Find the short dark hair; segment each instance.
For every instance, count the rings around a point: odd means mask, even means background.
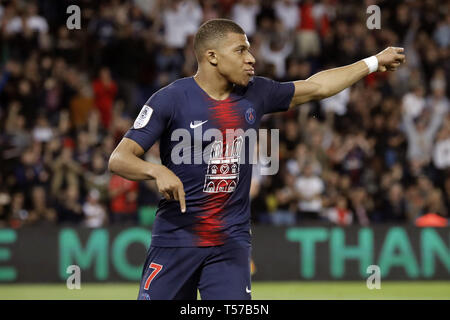
[[[200,26],[194,38],[194,51],[199,61],[203,50],[206,50],[208,45],[217,40],[222,39],[229,33],[245,34],[244,30],[236,23],[233,21],[228,19],[219,19],[212,19],[207,21]]]

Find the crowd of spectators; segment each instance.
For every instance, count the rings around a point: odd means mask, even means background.
[[[281,81],[305,79],[318,71],[351,63],[374,54],[391,45],[405,47],[408,62],[396,72],[371,74],[353,86],[328,99],[305,104],[289,112],[264,116],[263,127],[280,129],[280,169],[277,175],[265,176],[254,170],[251,192],[253,222],[280,225],[291,225],[313,221],[341,225],[368,225],[380,223],[411,223],[428,212],[447,218],[450,207],[450,126],[449,102],[450,84],[450,4],[439,0],[397,1],[277,0],[167,0],[49,1],[1,0],[0,8],[0,226],[18,228],[25,225],[77,224],[95,228],[112,223],[138,223],[141,209],[156,206],[160,198],[154,182],[133,182],[108,173],[107,166],[109,155],[133,122],[141,107],[156,90],[179,78],[196,74],[196,64],[192,39],[197,27],[208,19],[222,17],[233,19],[242,26],[250,40],[252,53],[256,59],[256,74]],[[68,30],[66,7],[75,3],[81,8],[81,29]],[[381,29],[368,30],[366,8],[375,3],[381,8]],[[145,156],[147,161],[159,161],[158,143]]]

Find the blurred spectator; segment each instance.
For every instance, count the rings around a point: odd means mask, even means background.
[[[188,36],[194,34],[202,21],[203,12],[196,0],[169,0],[167,5],[162,13],[164,24],[164,32],[165,45],[171,48],[180,49],[184,47]]]
[[[295,209],[296,203],[295,182],[296,180],[294,176],[287,172],[284,174],[283,185],[280,189],[275,191],[275,198],[277,202],[277,207],[275,212],[271,212],[272,220],[273,225],[294,225],[296,222]]]
[[[425,201],[424,197],[420,194],[417,185],[412,185],[408,187],[406,194],[406,210],[408,217],[408,221],[413,221],[418,217],[423,214],[424,209],[425,205]]]
[[[112,215],[112,222],[117,224],[124,223],[136,223],[137,219],[137,199],[138,183],[135,181],[130,181],[123,178],[117,175],[112,175],[109,185],[110,203],[110,207]]]
[[[11,197],[6,187],[6,183],[4,178],[0,173],[0,228],[5,227],[6,227],[9,219],[9,215],[8,208],[10,205],[11,201]]]
[[[155,59],[157,66],[158,71],[162,74],[167,74],[168,78],[165,82],[171,82],[176,80],[180,75],[180,71],[183,65],[183,57],[180,52],[168,46],[163,46],[157,53]]]
[[[29,211],[25,207],[25,196],[23,192],[15,192],[12,196],[10,208],[8,216],[9,220],[9,226],[13,228],[18,228],[22,226],[27,224],[29,217]]]
[[[322,210],[322,201],[321,196],[325,189],[324,183],[320,176],[317,176],[313,171],[313,164],[307,162],[303,169],[302,175],[296,180],[295,185],[296,191],[298,194],[298,206],[300,218],[302,220],[317,220],[320,218],[319,215]]]
[[[441,68],[437,68],[430,82],[431,95],[428,96],[426,100],[427,106],[444,110],[449,110],[449,100],[446,96],[446,91],[447,83],[445,75],[445,70]]]
[[[94,102],[92,95],[91,89],[87,86],[81,86],[78,92],[78,94],[73,97],[70,102],[70,118],[74,127],[78,129],[84,126],[88,123],[89,116],[93,114]]]
[[[351,211],[348,207],[348,201],[345,197],[341,196],[339,196],[336,201],[336,205],[331,208],[326,210],[326,216],[328,220],[337,225],[342,226],[347,226],[352,224],[353,220],[352,212]]]
[[[104,226],[107,218],[105,209],[99,202],[100,198],[100,194],[97,189],[92,189],[89,193],[85,202],[82,207],[83,213],[85,217],[85,221],[84,222],[87,227],[92,228],[96,228]]]
[[[24,152],[21,156],[20,161],[15,167],[14,173],[15,175],[15,182],[18,188],[26,192],[30,192],[34,184],[42,183],[46,182],[46,177],[40,174],[45,172],[45,168],[43,164],[39,158],[40,149],[40,145],[34,145],[34,147],[31,147],[24,151]]]
[[[350,88],[346,88],[337,94],[328,98],[321,100],[320,102],[322,109],[325,113],[334,115],[335,114],[342,116],[346,114],[347,110],[347,105],[349,101],[350,95]]]
[[[5,123],[5,133],[8,138],[9,143],[8,148],[3,149],[3,155],[4,159],[8,159],[17,157],[22,154],[25,149],[31,145],[32,139],[32,135],[26,128],[26,119],[24,115],[19,113],[20,108],[20,104],[17,102],[12,102],[9,107],[9,111],[6,118]]]
[[[57,216],[55,209],[50,207],[47,198],[46,194],[46,190],[41,186],[35,186],[32,191],[32,205],[29,214],[28,222],[32,224],[52,224],[56,222]]]
[[[26,26],[32,30],[40,33],[44,33],[48,32],[48,25],[46,19],[38,14],[38,7],[35,3],[31,2],[32,3],[28,3],[26,11]]]
[[[314,2],[311,0],[306,0],[301,3],[300,8],[300,22],[297,28],[297,51],[300,57],[305,58],[309,56],[317,56],[320,52],[320,42],[319,35],[316,29],[316,21],[314,15]]]
[[[58,194],[58,204],[57,208],[58,218],[58,222],[64,224],[69,223],[73,224],[80,223],[84,220],[80,196],[78,188],[76,185],[68,185],[66,189],[62,193]]]
[[[442,123],[443,117],[448,111],[439,105],[435,108],[433,108],[431,118],[428,122],[422,114],[414,124],[412,115],[406,112],[403,115],[403,121],[408,141],[408,160],[415,160],[425,164],[429,162],[431,157],[433,141],[436,133]]]
[[[373,210],[374,206],[373,202],[367,192],[367,191],[360,187],[353,190],[350,194],[350,207],[354,214],[355,219],[354,217],[353,221],[357,222],[360,226],[368,226],[370,223],[370,217]]]
[[[446,209],[445,205],[442,192],[440,189],[435,188],[433,189],[432,189],[425,201],[425,210],[424,208],[425,213],[434,213],[441,216],[446,217],[448,216],[447,207]]]
[[[282,38],[274,37],[263,43],[261,49],[261,56],[264,62],[272,64],[275,66],[275,74],[276,78],[281,79],[285,76],[285,72],[286,68],[285,63],[287,58],[291,52],[293,48],[292,43],[285,41],[284,42]]]
[[[434,147],[433,154],[433,163],[437,169],[442,169],[440,170],[446,169],[450,167],[450,132],[449,128],[442,128],[437,135],[436,139],[436,143]]]
[[[364,163],[367,156],[370,155],[370,146],[365,138],[361,133],[356,135],[351,135],[347,136],[344,144],[338,155],[338,159],[341,159],[342,163],[342,168],[344,172],[350,175],[352,185],[360,185],[361,181]]]
[[[257,0],[237,0],[233,6],[231,14],[231,19],[241,26],[244,31],[248,37],[252,37],[256,30],[256,17],[260,10],[259,1]]]
[[[114,100],[117,94],[117,86],[115,82],[112,78],[109,69],[104,67],[99,72],[99,77],[93,81],[93,88],[95,99],[95,105],[99,112],[101,116],[101,121],[104,128],[108,129],[110,125],[112,118],[112,109]]]
[[[87,169],[92,158],[92,149],[91,147],[93,143],[90,141],[90,137],[88,132],[81,130],[77,133],[77,137],[76,146],[74,152],[74,159],[78,165],[82,166],[85,169]]]
[[[40,142],[47,142],[51,140],[53,136],[53,131],[45,115],[39,115],[36,121],[36,124],[32,132],[34,140]]]
[[[387,196],[384,200],[382,205],[378,212],[378,217],[381,221],[394,222],[405,222],[407,218],[407,212],[406,201],[404,196],[403,187],[398,183],[396,183],[390,187]]]
[[[70,140],[66,140],[63,147],[60,155],[56,158],[52,164],[53,175],[51,183],[51,194],[54,196],[59,196],[60,190],[65,187],[69,188],[73,195],[74,192],[73,189],[79,190],[80,182],[80,174],[82,171],[82,166],[73,160],[73,142]]]
[[[433,37],[436,42],[440,47],[444,48],[448,48],[450,45],[450,15],[448,12],[445,18],[445,19],[440,20],[434,32]]]
[[[89,164],[89,170],[84,173],[84,177],[86,184],[85,189],[90,190],[95,189],[99,194],[99,199],[102,203],[106,203],[108,199],[108,191],[109,185],[110,175],[107,169],[107,163],[100,149],[98,147],[92,154],[92,160]]]
[[[42,33],[46,33],[48,30],[48,25],[46,19],[43,17],[38,15],[38,6],[32,2],[27,4],[27,6],[23,16],[16,15],[10,20],[6,26],[6,30],[8,33],[12,33],[29,32],[27,31]]]
[[[299,9],[296,0],[278,0],[274,3],[274,7],[277,18],[282,22],[287,31],[291,31],[295,30],[299,22]]]
[[[202,0],[203,12],[203,22],[207,21],[211,19],[220,18],[219,5],[216,0],[204,0],[203,2]]]
[[[295,158],[295,151],[297,147],[300,143],[300,134],[298,128],[297,122],[294,120],[287,120],[282,132],[280,134],[280,144],[282,144],[285,149],[287,159],[288,158]],[[299,155],[300,157],[303,155]]]
[[[406,94],[403,98],[402,102],[402,106],[404,114],[409,117],[414,118],[418,117],[422,112],[425,107],[424,89],[421,85],[417,85],[415,89],[411,92]]]

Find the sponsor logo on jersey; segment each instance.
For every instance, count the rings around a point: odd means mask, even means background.
[[[193,129],[194,129],[202,125],[208,121],[209,120],[205,120],[205,121],[198,123],[195,124],[191,122],[190,124],[190,128]]]

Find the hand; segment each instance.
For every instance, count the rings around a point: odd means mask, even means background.
[[[378,71],[382,72],[389,71],[394,71],[403,63],[405,63],[406,59],[405,55],[401,52],[404,52],[404,48],[396,47],[388,47],[381,52],[376,55],[378,62]]]
[[[158,190],[164,197],[167,200],[175,200],[180,202],[181,211],[184,213],[186,211],[185,194],[183,185],[180,179],[170,170],[166,167],[162,165],[158,167],[157,171],[154,176],[155,177]]]

